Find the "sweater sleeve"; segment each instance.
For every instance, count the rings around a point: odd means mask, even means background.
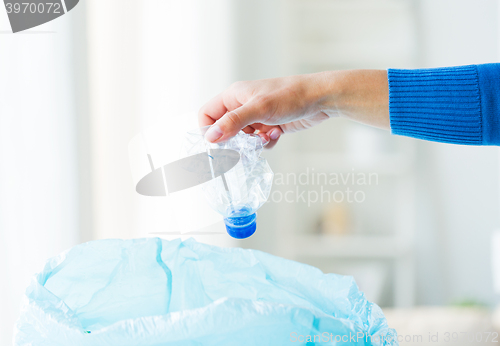
[[[479,145],[500,145],[500,64],[475,65],[430,69],[405,70],[397,69],[388,69],[389,89],[389,105],[391,130],[393,134],[407,136],[427,140],[458,144]]]

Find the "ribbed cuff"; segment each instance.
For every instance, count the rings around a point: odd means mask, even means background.
[[[485,64],[477,65],[481,103],[482,127],[483,141],[483,145],[500,145],[500,64],[496,63],[497,64]]]
[[[459,144],[479,145],[483,144],[482,120],[481,115],[481,100],[479,86],[478,70],[475,65],[432,69],[403,70],[397,69],[388,69],[389,89],[389,105],[391,130],[393,134],[407,136],[427,140]]]

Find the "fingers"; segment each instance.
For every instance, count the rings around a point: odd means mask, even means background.
[[[272,126],[261,124],[253,124],[252,126],[258,130],[259,132],[258,134],[262,139],[265,144],[265,149],[272,149],[277,143],[280,137],[283,133],[283,132],[280,126]]]
[[[268,144],[270,141],[269,136],[265,133],[258,133],[258,135],[261,139],[264,146]]]
[[[282,133],[280,129],[278,128],[274,128],[268,132],[268,134],[271,140],[278,140]]]
[[[249,102],[242,106],[226,113],[217,120],[208,130],[205,135],[205,139],[210,142],[218,142],[223,141],[236,135],[241,130],[245,128],[249,125],[260,121],[264,115],[259,110],[259,109],[254,102]]]
[[[227,92],[218,95],[211,100],[200,109],[198,116],[200,128],[209,125],[214,125],[206,132],[205,137],[208,141],[213,142],[222,141],[236,135],[241,129],[246,133],[252,133],[256,131],[251,125],[253,117],[251,113],[255,113],[250,105],[243,106],[237,102],[234,98],[228,96]]]
[[[280,126],[273,126],[257,123],[252,125],[252,129],[253,128],[258,131],[258,135],[261,137],[266,149],[270,149],[274,147],[277,143],[281,135],[284,133]]]
[[[274,126],[259,124],[255,124],[252,126],[261,132],[266,134],[270,141],[277,141],[284,132],[281,127],[281,126],[278,125]]]
[[[282,133],[291,133],[303,130],[308,129],[321,123],[329,119],[329,116],[324,113],[321,113],[314,117],[310,118],[305,118],[297,120],[281,125],[280,126]]]
[[[223,141],[234,136],[241,130],[247,133],[253,133],[257,130],[265,143],[270,142],[273,146],[278,138],[284,133],[280,126],[272,126],[261,124],[271,112],[272,107],[269,107],[269,103],[261,98],[255,98],[242,105],[236,99],[233,94],[227,91],[216,96],[201,108],[198,115],[200,127],[211,126],[207,131],[205,135],[206,140],[214,143]]]
[[[256,129],[253,126],[249,125],[242,129],[242,131],[248,134],[253,133],[255,133]]]
[[[257,134],[261,137],[263,144],[264,142],[264,148],[267,149],[271,149],[277,144],[279,137],[277,139],[273,140],[271,140],[267,133],[259,133]]]
[[[270,141],[266,146],[267,149],[272,149],[277,143],[282,134],[284,133],[280,126],[275,126],[267,132],[267,134],[269,137]]]
[[[266,144],[264,148],[267,149],[271,149],[277,144],[278,140],[278,139],[274,140],[271,140]]]
[[[214,124],[217,120],[224,116],[228,112],[234,110],[242,106],[242,103],[239,102],[236,95],[232,89],[229,89],[218,95],[213,98],[208,102],[199,110],[198,117],[200,127]]]
[[[219,94],[204,105],[200,110],[198,114],[198,119],[200,127],[202,127],[214,124],[216,120],[222,117],[228,110],[225,105],[223,101],[222,94]]]

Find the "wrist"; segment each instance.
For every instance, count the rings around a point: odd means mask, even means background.
[[[344,71],[327,71],[313,74],[314,84],[317,90],[314,95],[315,99],[315,104],[320,112],[324,113],[330,117],[335,117],[340,115],[343,106],[345,102],[345,96],[349,87],[342,75]]]
[[[322,90],[317,104],[320,111],[331,117],[336,116],[340,116],[376,127],[390,129],[389,112],[389,97],[387,71],[383,70],[347,70],[345,71],[329,71],[318,74],[317,78]]]

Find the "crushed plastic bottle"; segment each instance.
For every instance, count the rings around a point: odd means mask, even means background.
[[[240,158],[237,164],[227,172],[203,184],[202,188],[209,205],[216,211],[223,216],[228,234],[234,238],[243,239],[252,235],[256,230],[256,212],[268,199],[271,189],[273,177],[273,173],[266,160],[260,156],[264,146],[260,136],[253,134],[247,134],[241,131],[237,135],[226,141],[219,143],[210,143],[203,138],[208,127],[188,132],[183,150],[183,155],[194,155],[206,151],[211,159],[210,151],[216,149],[229,149],[238,153]]]

